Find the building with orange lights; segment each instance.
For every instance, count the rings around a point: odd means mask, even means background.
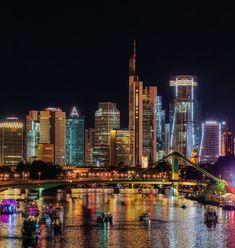
[[[38,155],[37,159],[46,163],[54,163],[54,145],[52,144],[45,144],[41,143],[39,144],[38,145]]]
[[[129,130],[111,130],[111,165],[129,165],[130,163],[129,159],[130,149],[130,145],[129,140],[130,142],[129,135]]]
[[[2,166],[6,165],[7,166],[15,166],[21,161],[23,161],[23,122],[19,121],[18,118],[12,117],[11,117],[0,122],[0,165]]]
[[[30,161],[35,160],[35,156],[38,156],[38,144],[53,144],[54,158],[54,163],[60,165],[65,165],[66,151],[66,113],[59,108],[47,108],[41,111],[30,111],[26,119],[26,138],[27,156],[27,160]]]
[[[147,160],[147,163],[156,161],[156,105],[157,87],[147,87],[143,88],[143,82],[139,80],[139,78],[136,73],[136,45],[134,41],[134,51],[132,56],[129,61],[129,117],[130,157],[130,166],[137,166],[142,167],[142,162]]]
[[[234,155],[234,146],[233,137],[231,132],[227,127],[222,134],[221,141],[221,156],[230,156]]]

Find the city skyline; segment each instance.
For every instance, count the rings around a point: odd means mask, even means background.
[[[121,126],[128,127],[128,110],[125,104],[128,100],[128,61],[132,47],[133,40],[137,39],[138,73],[146,86],[153,85],[158,87],[159,94],[163,96],[164,109],[168,109],[168,83],[171,77],[180,74],[197,75],[200,88],[198,93],[199,99],[203,106],[203,119],[228,118],[234,132],[235,124],[230,101],[234,88],[233,83],[233,42],[234,38],[233,31],[231,9],[217,6],[204,6],[201,10],[198,5],[193,7],[185,5],[174,4],[170,6],[160,5],[148,5],[143,10],[138,3],[133,4],[129,3],[116,3],[115,9],[108,5],[96,4],[90,9],[88,5],[74,7],[74,10],[65,7],[63,11],[56,9],[52,12],[46,11],[36,11],[35,15],[31,14],[32,6],[24,8],[20,6],[16,11],[7,7],[2,15],[4,25],[0,38],[0,62],[2,70],[1,80],[6,92],[10,91],[13,85],[15,90],[11,94],[11,102],[3,92],[0,96],[0,116],[4,117],[21,113],[23,118],[29,109],[42,109],[47,106],[60,106],[68,113],[71,106],[76,105],[80,107],[79,112],[90,117],[86,120],[89,126],[94,123],[94,117],[88,113],[95,113],[97,102],[104,101],[116,102],[122,114]],[[19,18],[19,13],[28,16],[30,21]],[[214,22],[210,21],[207,16],[208,11],[212,13]],[[48,89],[44,91],[34,91],[36,87]],[[110,18],[109,24],[105,19]],[[101,11],[102,17],[96,9]],[[58,8],[62,7],[58,2]],[[22,97],[23,93],[27,97]],[[123,17],[120,21],[119,16]],[[109,28],[114,25],[113,29]]]

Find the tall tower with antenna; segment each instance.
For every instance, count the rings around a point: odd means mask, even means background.
[[[139,79],[136,73],[136,41],[134,41],[134,45],[133,54],[130,59],[129,62],[129,121],[130,143],[130,165],[133,166],[141,166],[142,164],[142,157],[143,137],[143,118],[142,120],[143,114],[142,98],[143,86],[143,82],[138,80]]]

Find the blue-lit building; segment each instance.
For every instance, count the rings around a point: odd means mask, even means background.
[[[170,148],[171,150],[179,152],[185,156],[190,159],[193,151],[196,147],[198,150],[200,142],[200,135],[199,106],[196,93],[197,83],[194,76],[188,75],[181,75],[176,77],[170,81],[170,85],[173,90],[174,95],[174,99],[170,106]]]
[[[156,117],[157,115],[156,122],[157,122],[156,126],[157,130],[156,129],[157,137],[157,157],[158,159],[162,159],[164,155],[165,151],[165,110],[162,109],[162,96],[157,96],[156,99]]]
[[[70,118],[66,120],[66,164],[69,165],[84,165],[84,117],[80,116],[79,115],[77,110],[74,106],[73,109],[70,115]]]

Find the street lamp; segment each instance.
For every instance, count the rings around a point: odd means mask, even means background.
[[[39,180],[40,180],[41,172],[39,170],[38,175]]]

